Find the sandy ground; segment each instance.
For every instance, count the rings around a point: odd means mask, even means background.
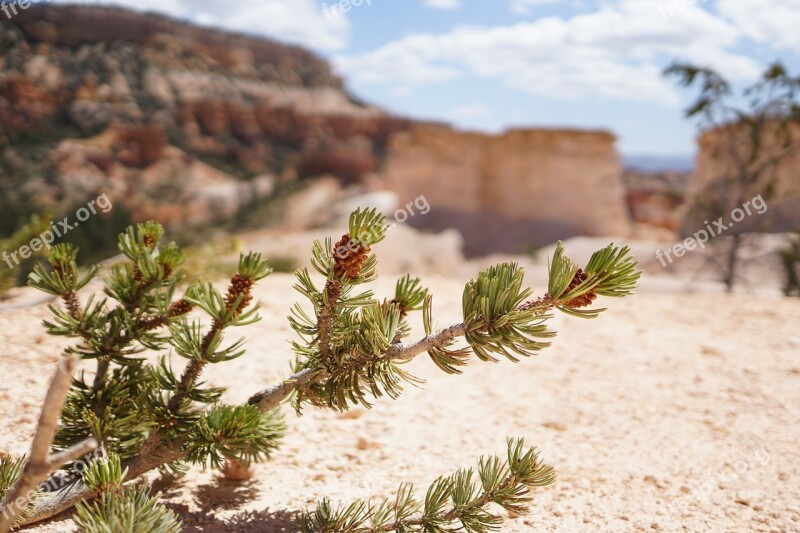
[[[408,365],[409,369],[428,381],[422,389],[409,388],[397,401],[380,400],[372,411],[357,409],[345,415],[310,410],[300,419],[286,408],[290,430],[284,445],[269,463],[257,466],[253,480],[239,485],[223,481],[216,472],[195,469],[181,485],[164,488],[167,503],[181,515],[189,532],[256,532],[293,531],[291,514],[326,496],[336,500],[390,495],[400,482],[412,482],[423,491],[436,476],[473,463],[481,453],[504,451],[505,436],[524,436],[558,472],[557,484],[537,491],[532,514],[508,519],[502,531],[727,531],[800,532],[800,300],[741,295],[645,293],[610,303],[609,311],[593,322],[557,316],[552,325],[560,332],[552,347],[519,364],[474,362],[461,377],[444,375],[423,355]],[[38,406],[63,341],[45,336],[39,323],[49,312],[42,306],[0,314],[0,422],[0,450],[24,453],[34,427]],[[290,275],[274,275],[257,289],[266,320],[237,332],[247,338],[250,350],[244,358],[210,369],[205,376],[212,385],[232,387],[226,399],[239,402],[288,371],[290,330],[285,318],[295,298]],[[434,292],[440,326],[458,320],[463,280],[425,276]],[[28,531],[47,532],[73,531],[68,514]],[[393,283],[388,277],[376,285],[378,295],[388,294]]]

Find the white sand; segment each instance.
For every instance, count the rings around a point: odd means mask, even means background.
[[[475,361],[462,376],[445,376],[423,355],[408,367],[429,382],[421,389],[410,388],[396,401],[381,399],[370,412],[359,408],[345,415],[309,410],[299,419],[287,408],[289,435],[271,462],[257,466],[253,480],[237,486],[220,480],[218,474],[194,469],[182,485],[166,489],[165,501],[183,517],[187,531],[250,532],[292,531],[291,513],[311,506],[325,495],[335,500],[390,495],[400,482],[414,482],[422,493],[436,476],[473,463],[482,452],[503,452],[505,436],[520,436],[541,448],[544,459],[558,470],[557,484],[537,491],[532,514],[507,520],[503,532],[552,531],[800,531],[800,300],[772,297],[664,294],[648,293],[609,303],[610,310],[594,322],[558,316],[552,323],[560,334],[542,355],[516,365],[506,361],[496,365]],[[46,336],[39,322],[49,313],[43,306],[0,315],[0,419],[6,430],[0,434],[0,451],[25,452],[33,430],[39,403],[64,341]],[[226,399],[236,403],[288,372],[290,328],[285,318],[295,297],[290,275],[274,275],[258,288],[264,321],[236,332],[248,338],[249,352],[242,359],[212,368],[204,375],[212,385],[232,387]],[[433,288],[440,326],[458,320],[463,281],[433,275],[424,280]],[[73,531],[68,514],[28,530],[42,532]],[[379,296],[389,293],[394,282],[386,277],[376,286]]]

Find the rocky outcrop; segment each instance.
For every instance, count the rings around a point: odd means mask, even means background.
[[[665,235],[672,234],[674,239],[681,222],[682,210],[685,200],[685,192],[686,183],[689,178],[689,173],[676,171],[649,172],[629,169],[624,172],[623,176],[626,192],[626,200],[629,212],[634,223],[639,224],[640,233],[648,230],[640,225],[647,226],[654,230],[666,230],[658,233]]]
[[[439,125],[418,125],[409,131],[397,134],[391,139],[385,170],[373,185],[388,188],[398,194],[401,206],[423,194],[432,206],[428,214],[409,217],[408,224],[431,228],[458,227],[465,236],[466,252],[471,255],[495,252],[519,252],[557,239],[578,235],[627,235],[631,229],[625,206],[621,161],[614,147],[615,137],[607,132],[538,129],[528,130],[513,130],[498,136],[458,131]]]
[[[168,190],[186,177],[208,175],[214,166],[217,180],[231,180],[216,196],[237,196],[256,176],[271,175],[284,182],[330,174],[345,182],[358,182],[378,167],[391,133],[406,128],[409,122],[358,102],[348,95],[326,61],[303,48],[182,23],[166,17],[114,8],[45,5],[31,7],[10,20],[0,19],[0,205],[18,202],[17,189],[25,188],[32,204],[21,209],[28,212],[59,205],[83,188],[70,185],[91,183],[96,190],[116,190],[120,182],[147,175]],[[138,213],[167,213],[169,221],[175,225],[211,222],[230,209],[198,209],[186,198],[161,195],[152,187],[140,187],[142,194],[119,196],[119,202]],[[28,154],[30,146],[57,148],[33,158]],[[101,149],[91,148],[99,138],[113,138],[113,143]],[[64,147],[81,148],[70,154]]]
[[[43,196],[40,204],[54,212],[63,212],[103,191],[115,204],[121,204],[133,213],[133,221],[157,220],[169,228],[176,229],[229,219],[250,203],[269,196],[275,189],[275,179],[268,175],[259,176],[247,181],[243,181],[200,161],[179,149],[166,144],[164,131],[153,125],[141,127],[114,127],[95,137],[83,140],[71,139],[63,141],[50,153],[57,170],[55,180],[44,189],[50,193]]]
[[[185,65],[188,57],[194,67],[203,68],[213,65],[218,69],[240,74],[249,74],[260,79],[296,86],[326,86],[341,89],[342,83],[326,61],[307,49],[243,35],[195,26],[155,14],[143,14],[120,8],[72,5],[64,6],[42,5],[19,13],[11,20],[30,41],[45,43],[59,47],[79,48],[86,45],[120,41],[157,50],[153,58],[155,64],[167,68]]]

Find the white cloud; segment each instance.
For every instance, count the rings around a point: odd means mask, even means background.
[[[533,7],[538,5],[560,3],[562,0],[510,0],[510,8],[512,12],[519,14],[526,14],[530,13]]]
[[[349,35],[350,23],[345,14],[335,11],[323,12],[316,0],[237,0],[233,9],[231,3],[215,0],[84,0],[83,4],[116,5],[140,11],[152,11],[167,14],[177,18],[234,31],[266,36],[318,49],[339,50],[344,49]],[[58,3],[74,3],[74,0],[49,0]]]
[[[766,2],[762,0],[717,0],[717,8],[721,15],[729,19],[749,37],[754,40],[770,44],[778,48],[783,48],[795,50],[800,46],[800,0],[782,0],[778,2]]]
[[[486,27],[461,27],[442,34],[420,34],[404,37],[364,54],[338,57],[335,61],[338,68],[357,82],[390,84],[397,90],[448,80],[467,75],[497,80],[511,88],[547,97],[569,99],[597,96],[626,101],[648,101],[677,105],[678,97],[672,82],[663,78],[661,71],[665,63],[676,58],[713,66],[734,80],[751,79],[758,75],[759,67],[752,59],[728,51],[742,35],[736,27],[693,4],[688,4],[672,19],[668,20],[657,12],[661,0],[618,0],[617,4],[607,4],[594,12],[577,15],[566,19],[550,17],[508,26]]]
[[[451,10],[457,9],[461,7],[461,0],[423,0],[424,5],[428,7],[436,9]]]

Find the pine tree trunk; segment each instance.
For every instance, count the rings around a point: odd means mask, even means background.
[[[728,253],[726,268],[723,281],[725,282],[726,293],[732,293],[735,283],[737,273],[738,259],[738,252],[742,243],[742,234],[734,234],[732,237],[731,247]]]

